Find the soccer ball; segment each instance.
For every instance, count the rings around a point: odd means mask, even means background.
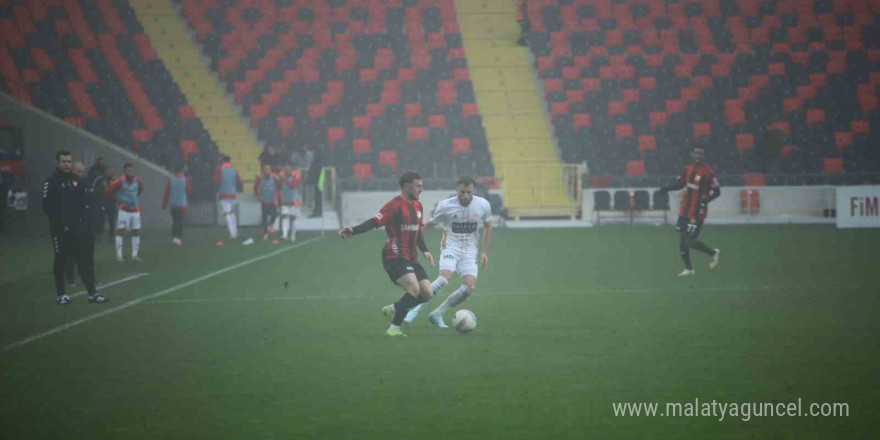
[[[474,313],[469,310],[464,309],[456,312],[453,317],[453,327],[460,333],[467,333],[473,331],[477,324],[477,319]]]

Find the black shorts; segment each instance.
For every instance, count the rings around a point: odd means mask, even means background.
[[[688,237],[693,239],[697,239],[701,231],[703,224],[703,219],[695,218],[692,223],[688,218],[683,216],[679,216],[677,223],[676,230],[681,233],[685,233]]]
[[[393,283],[397,286],[397,280],[402,276],[408,273],[414,273],[418,281],[429,280],[429,278],[423,267],[419,263],[414,264],[408,261],[397,259],[383,259],[383,266],[386,272]]]

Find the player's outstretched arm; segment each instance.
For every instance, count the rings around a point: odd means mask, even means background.
[[[369,231],[378,227],[379,225],[375,218],[371,218],[356,226],[352,227],[345,227],[339,231],[338,235],[343,239]]]

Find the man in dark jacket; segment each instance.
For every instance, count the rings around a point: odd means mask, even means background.
[[[84,186],[77,177],[72,174],[72,157],[69,151],[62,150],[56,154],[56,171],[44,182],[42,194],[42,206],[44,214],[49,217],[50,235],[53,243],[54,257],[53,272],[58,305],[68,304],[71,299],[66,293],[64,268],[67,259],[78,258],[78,245],[85,208],[85,195]],[[81,262],[78,266],[82,280],[88,290],[90,302],[105,302],[106,298],[99,294],[94,285],[94,275],[88,271],[88,265]]]
[[[112,243],[115,235],[116,217],[117,209],[114,200],[106,194],[105,190],[114,179],[114,173],[112,167],[108,166],[103,168],[103,173],[90,181],[90,186],[94,189],[99,205],[99,209],[98,213],[100,218],[96,228],[96,240],[100,240],[100,236],[103,230],[104,221],[107,221],[108,231],[108,238]]]
[[[321,149],[318,148],[314,150],[314,154],[312,162],[307,174],[307,186],[314,188],[314,208],[309,218],[317,218],[323,216],[323,202],[322,187],[323,179],[320,178],[323,171],[323,155]]]

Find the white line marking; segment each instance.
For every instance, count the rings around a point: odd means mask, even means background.
[[[376,298],[388,296],[388,292],[376,292],[356,295],[316,295],[294,296],[210,298],[172,299],[157,301],[145,301],[141,303],[154,305],[169,304],[240,302],[263,302],[309,300],[345,300],[369,298]],[[755,286],[753,287],[721,287],[713,288],[691,289],[700,292],[720,292],[763,291],[780,289],[791,290],[805,290],[816,289],[831,290],[860,289],[860,286],[841,286],[830,288],[823,286],[800,287],[794,286]],[[683,290],[678,288],[650,289],[610,289],[594,289],[573,291],[553,292],[547,296],[595,294],[657,293],[666,292],[677,292]],[[543,295],[533,292],[522,291],[524,292],[484,292],[477,295],[489,297],[518,296],[526,296]]]
[[[96,287],[99,291],[109,287],[127,282],[136,279],[149,275],[148,273],[140,273],[134,275],[111,282],[101,285]],[[89,293],[87,290],[83,290],[70,295],[69,296],[73,298]]]
[[[184,288],[215,277],[222,274],[257,262],[322,239],[322,237],[315,237],[299,243],[241,262],[166,289],[122,304],[122,305],[107,309],[103,311],[54,328],[8,345],[2,348],[4,353],[14,349],[82,324],[129,308],[142,302],[157,298]]]

